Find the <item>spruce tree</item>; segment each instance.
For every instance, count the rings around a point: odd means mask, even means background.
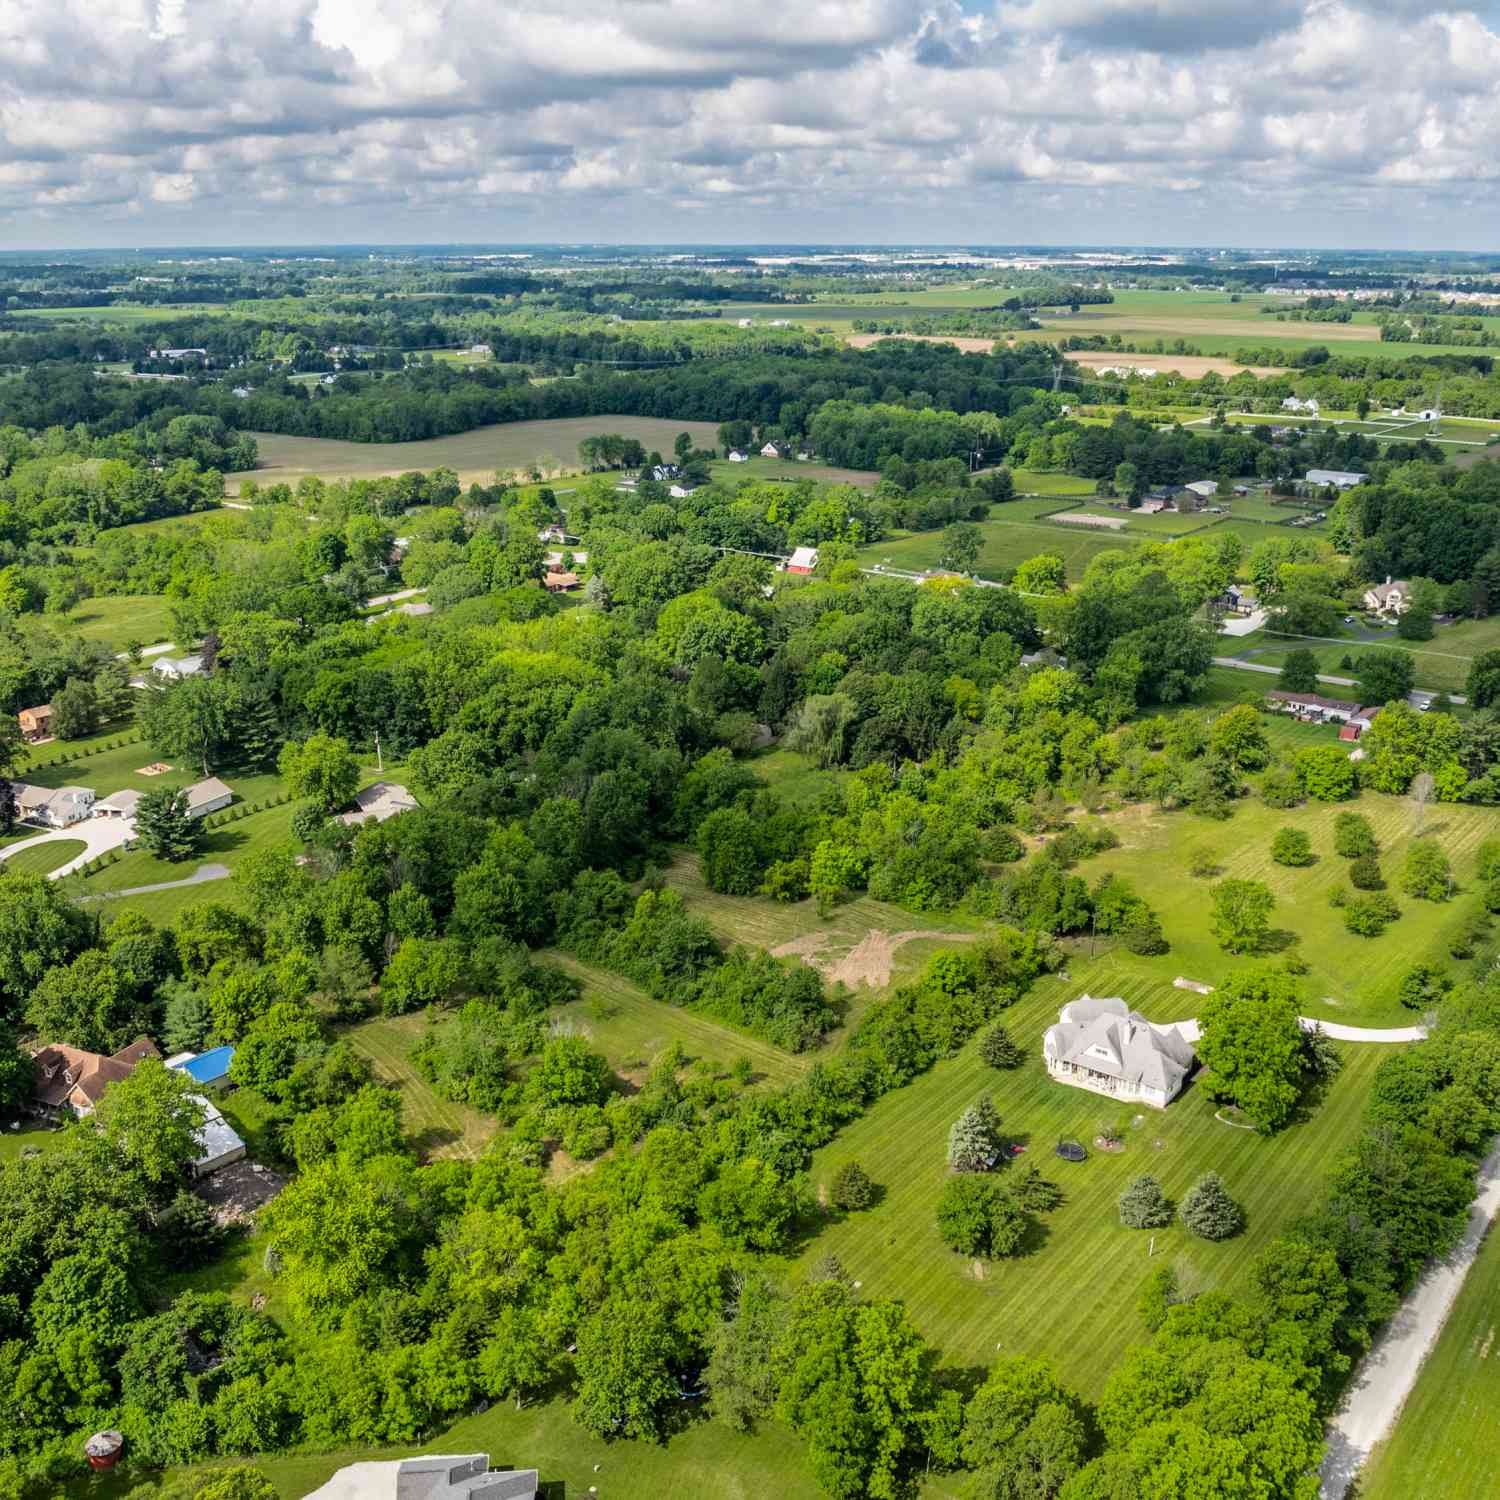
[[[285,738],[276,708],[269,696],[262,693],[254,693],[246,696],[240,703],[232,733],[237,746],[239,760],[246,767],[264,770],[274,769],[280,750]]]
[[[834,1207],[848,1211],[856,1211],[869,1207],[875,1198],[875,1185],[857,1162],[848,1162],[841,1167],[832,1179],[829,1189],[829,1200]]]
[[[952,1169],[963,1172],[988,1171],[998,1154],[999,1144],[998,1118],[989,1096],[984,1096],[966,1109],[949,1131],[948,1162]]]
[[[203,832],[201,821],[190,817],[185,791],[161,786],[145,793],[138,804],[135,820],[135,836],[147,850],[161,858],[177,862],[191,857],[199,848]]]
[[[1168,1226],[1172,1219],[1172,1209],[1159,1183],[1151,1175],[1142,1175],[1134,1180],[1119,1197],[1118,1206],[1120,1221],[1124,1226],[1134,1228],[1155,1228]]]
[[[1217,1173],[1209,1172],[1202,1176],[1183,1198],[1179,1212],[1185,1226],[1200,1237],[1211,1240],[1227,1239],[1238,1233],[1244,1226],[1244,1213],[1230,1196]]]
[[[1025,1055],[1003,1025],[996,1025],[984,1034],[980,1044],[980,1056],[987,1065],[999,1069],[1012,1069],[1021,1065]]]

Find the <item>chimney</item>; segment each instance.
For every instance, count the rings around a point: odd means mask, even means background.
[[[1393,580],[1391,575],[1387,574],[1385,580],[1385,584],[1388,588],[1390,586]]]

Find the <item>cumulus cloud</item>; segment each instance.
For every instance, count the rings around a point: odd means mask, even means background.
[[[12,244],[273,240],[623,238],[1190,241],[1485,241],[1500,227],[1500,35],[1485,13],[1384,0],[820,0],[341,0],[0,0],[0,219]]]

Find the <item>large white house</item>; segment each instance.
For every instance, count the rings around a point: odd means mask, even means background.
[[[151,671],[157,676],[169,682],[203,674],[203,658],[200,653],[177,657],[166,655],[159,656],[153,661]]]
[[[538,1470],[491,1470],[487,1453],[464,1455],[439,1455],[396,1461],[364,1461],[345,1466],[303,1500],[535,1500],[539,1486]]]
[[[1157,1026],[1131,1010],[1121,998],[1094,998],[1086,994],[1062,1008],[1058,1023],[1048,1028],[1044,1036],[1044,1057],[1050,1076],[1065,1083],[1119,1099],[1164,1108],[1177,1095],[1196,1064],[1195,1052],[1175,1025]]]
[[[1383,616],[1398,617],[1410,607],[1411,583],[1405,580],[1394,580],[1388,574],[1383,584],[1373,585],[1365,591],[1363,598],[1364,606],[1373,613]]]
[[[69,827],[90,817],[93,813],[95,794],[91,788],[70,786],[53,789],[17,782],[12,785],[18,815],[25,821],[54,829]]]

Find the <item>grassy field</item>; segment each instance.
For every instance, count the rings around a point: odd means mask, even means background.
[[[1500,1398],[1500,1349],[1496,1348],[1496,1310],[1500,1300],[1500,1236],[1491,1231],[1470,1271],[1435,1348],[1428,1357],[1391,1438],[1376,1451],[1359,1479],[1359,1500],[1400,1500],[1427,1495],[1450,1500],[1485,1500],[1496,1492],[1493,1417]]]
[[[77,839],[60,840],[48,842],[12,855],[4,861],[4,870],[14,874],[45,874],[59,867],[84,852],[87,847],[85,841]]]
[[[1097,481],[1082,477],[1054,471],[1035,471],[1015,468],[1012,472],[1017,495],[1068,496],[1088,496],[1097,492]]]
[[[866,1296],[902,1297],[922,1332],[953,1364],[983,1368],[1001,1353],[1046,1354],[1067,1381],[1092,1398],[1128,1344],[1148,1337],[1134,1312],[1135,1294],[1151,1268],[1171,1263],[1189,1292],[1240,1284],[1252,1259],[1291,1219],[1317,1202],[1329,1160],[1357,1133],[1364,1096],[1379,1049],[1345,1047],[1346,1068],[1310,1117],[1270,1139],[1219,1122],[1208,1099],[1194,1087],[1163,1113],[1147,1109],[1126,1132],[1124,1151],[1108,1155],[1092,1147],[1101,1122],[1116,1121],[1122,1108],[1101,1097],[1050,1081],[1040,1058],[1041,1038],[1061,1004],[1081,993],[1119,994],[1153,1017],[1186,1011],[1171,992],[1104,963],[1077,967],[1070,979],[1047,979],[1004,1017],[1028,1059],[1018,1071],[997,1073],[978,1060],[976,1042],[911,1085],[886,1096],[815,1158],[813,1180],[823,1185],[844,1161],[859,1160],[883,1192],[876,1207],[858,1214],[836,1217],[802,1250],[802,1268],[833,1252]],[[947,1176],[945,1153],[948,1128],[967,1105],[985,1092],[992,1096],[1007,1138],[1028,1148],[1022,1162],[1036,1165],[1067,1194],[1063,1207],[1046,1216],[1033,1245],[1018,1258],[981,1266],[947,1251],[937,1236],[933,1212]],[[1142,1171],[1155,1175],[1174,1200],[1207,1169],[1217,1170],[1248,1215],[1247,1231],[1231,1241],[1210,1245],[1176,1227],[1155,1233],[1156,1258],[1147,1259],[1152,1235],[1119,1227],[1115,1204],[1121,1190]],[[1071,1137],[1090,1149],[1089,1160],[1076,1165],[1056,1160],[1053,1147]]]
[[[1320,673],[1357,677],[1361,656],[1369,651],[1392,648],[1409,651],[1414,657],[1415,686],[1428,690],[1462,694],[1474,655],[1493,647],[1487,642],[1500,640],[1500,620],[1471,622],[1475,630],[1463,626],[1441,629],[1431,642],[1401,640],[1392,629],[1376,641],[1289,636],[1261,630],[1240,638],[1222,638],[1216,653],[1279,669],[1292,650],[1311,649],[1317,661]],[[1354,664],[1352,669],[1340,665],[1346,654]]]
[[[455,470],[463,483],[490,482],[498,470],[506,474],[538,463],[547,472],[576,470],[578,443],[587,436],[612,432],[639,439],[647,449],[670,453],[676,435],[687,430],[697,446],[713,448],[717,443],[717,424],[616,415],[495,424],[439,439],[400,443],[363,443],[321,438],[254,433],[259,455],[256,470],[226,475],[226,488],[233,494],[247,477],[260,484],[295,483],[306,475],[367,478],[446,466]]]
[[[84,639],[103,641],[117,651],[123,651],[132,640],[148,646],[171,639],[170,601],[159,595],[121,595],[93,598],[85,601],[66,617],[69,627]]]
[[[731,462],[724,458],[710,463],[710,475],[715,482],[732,485],[744,480],[787,482],[846,483],[863,488],[872,488],[881,481],[878,471],[841,468],[810,462],[802,463],[754,455],[744,462]]]
[[[185,304],[98,306],[31,309],[8,309],[9,316],[68,321],[80,320],[127,324],[226,312],[228,304],[204,302]]]
[[[993,578],[1044,552],[1062,556],[1070,581],[1078,582],[1089,562],[1100,552],[1135,545],[1141,538],[1124,532],[1095,531],[1025,519],[1025,512],[1011,506],[1003,513],[979,524],[984,540],[976,568],[978,575]],[[942,531],[896,534],[862,549],[858,554],[859,563],[915,570],[938,567],[944,546]]]
[[[372,1063],[379,1078],[398,1087],[402,1097],[404,1130],[425,1158],[476,1158],[500,1129],[496,1118],[441,1098],[411,1064],[410,1055],[427,1025],[421,1014],[365,1020],[345,1030],[342,1035]]]

